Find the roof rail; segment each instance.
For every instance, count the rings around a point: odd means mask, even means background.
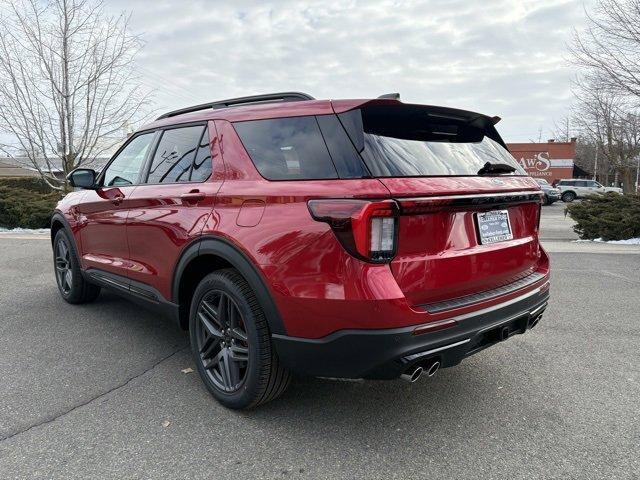
[[[167,118],[183,114],[195,112],[210,109],[218,109],[235,106],[250,104],[286,102],[302,101],[311,100],[316,100],[311,95],[299,92],[282,92],[278,93],[266,94],[242,97],[206,103],[171,111],[160,116],[156,120]]]

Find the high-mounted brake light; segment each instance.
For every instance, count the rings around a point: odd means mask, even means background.
[[[391,200],[377,201],[342,199],[333,199],[329,200],[309,200],[308,205],[309,211],[315,220],[328,223],[342,244],[348,252],[360,259],[375,263],[383,263],[388,262],[395,256],[397,245],[397,234],[399,209],[397,203]]]

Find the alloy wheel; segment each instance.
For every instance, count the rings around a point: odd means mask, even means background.
[[[60,239],[56,245],[56,255],[55,259],[56,277],[61,290],[66,295],[70,293],[73,283],[73,274],[71,266],[70,249],[64,239]]]
[[[232,393],[238,390],[244,382],[247,375],[249,360],[249,345],[244,320],[236,303],[228,294],[219,290],[214,290],[207,293],[201,300],[197,310],[197,328],[196,335],[198,352],[204,369],[207,375],[216,387],[226,393]]]

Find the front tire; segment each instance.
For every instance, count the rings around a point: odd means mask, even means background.
[[[82,275],[80,264],[68,234],[62,229],[55,234],[53,245],[55,277],[59,291],[63,299],[69,303],[74,304],[88,303],[94,301],[98,296],[100,292],[100,287],[87,282]]]
[[[235,269],[223,269],[208,275],[201,281],[194,293],[191,304],[189,325],[192,354],[199,373],[207,389],[223,405],[232,409],[249,409],[271,400],[283,393],[290,381],[290,375],[281,365],[271,344],[268,323],[255,295],[243,277]]]

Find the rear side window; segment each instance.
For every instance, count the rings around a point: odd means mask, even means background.
[[[406,105],[374,105],[347,112],[339,115],[340,120],[360,153],[369,171],[376,177],[453,176],[475,176],[487,162],[511,165],[515,175],[527,175],[513,157],[499,142],[499,137],[492,124],[488,125],[481,117],[468,118],[462,114],[455,115],[429,107]]]
[[[201,125],[187,127],[175,128],[164,131],[157,148],[150,168],[147,183],[174,183],[178,182],[189,181],[191,166],[196,154],[203,131],[205,127]]]
[[[575,182],[573,181],[567,181],[563,180],[558,183],[558,185],[563,186],[575,186]]]
[[[339,177],[324,141],[317,120],[313,115],[303,117],[283,118],[237,122],[234,126],[244,146],[261,175],[270,180],[292,180],[333,179]]]
[[[212,164],[210,144],[210,139],[207,128],[204,130],[193,164],[191,175],[191,181],[198,182],[203,182],[209,178],[212,172]]]

